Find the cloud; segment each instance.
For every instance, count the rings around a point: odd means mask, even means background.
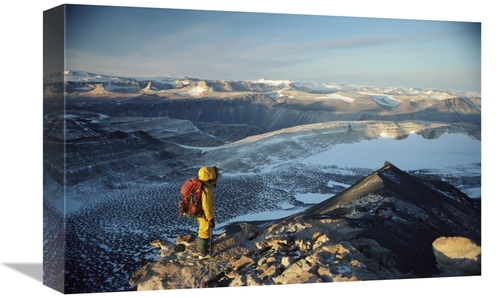
[[[308,46],[318,49],[324,50],[345,49],[350,49],[370,47],[384,44],[388,44],[400,41],[400,40],[392,37],[380,35],[361,35],[357,36],[353,36],[317,42]]]

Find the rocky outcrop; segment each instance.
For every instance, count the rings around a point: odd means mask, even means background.
[[[102,83],[96,84],[95,83],[94,89],[84,94],[91,95],[100,95],[107,94],[108,92],[105,88],[103,84]]]
[[[433,250],[436,257],[437,266],[442,272],[442,276],[481,275],[481,247],[469,239],[462,237],[440,237],[433,242]]]
[[[141,89],[140,93],[154,93],[154,92],[151,88],[151,82],[148,82],[147,86],[142,89]]]
[[[299,215],[313,218],[322,217],[341,218],[346,220],[356,227],[363,229],[362,237],[374,239],[383,246],[395,252],[396,267],[402,271],[410,270],[420,277],[430,277],[441,273],[436,266],[432,245],[435,239],[444,236],[462,236],[480,243],[481,235],[480,206],[474,201],[454,187],[443,181],[426,180],[410,175],[387,161],[384,166],[333,197],[302,211]]]
[[[132,275],[129,282],[139,290],[155,290],[212,287],[293,284],[352,281],[385,280],[445,276],[461,276],[480,275],[481,261],[479,244],[480,240],[480,212],[471,200],[446,183],[421,180],[403,172],[387,161],[382,168],[335,196],[294,215],[275,221],[267,221],[255,223],[241,222],[228,227],[226,233],[213,238],[212,245],[214,255],[210,259],[201,261],[197,260],[194,236],[179,236],[176,244],[163,240],[155,240],[151,244],[159,248],[157,262],[147,264]],[[442,235],[463,235],[449,238]]]
[[[393,252],[381,246],[373,239],[353,238],[362,231],[355,228],[350,228],[346,222],[341,220],[310,220],[296,219],[285,224],[281,222],[269,225],[264,229],[244,222],[245,228],[231,235],[223,234],[213,240],[214,256],[210,259],[201,261],[197,260],[194,238],[188,243],[174,243],[158,239],[153,241],[151,245],[158,247],[158,262],[145,265],[130,278],[130,284],[137,286],[138,291],[213,287],[293,284],[409,278],[416,277],[410,272],[400,272],[394,268]],[[249,230],[260,231],[257,236]]]

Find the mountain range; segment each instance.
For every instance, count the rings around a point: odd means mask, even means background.
[[[188,78],[130,78],[100,75],[78,71],[66,71],[62,73],[57,73],[44,79],[44,114],[61,110],[63,101],[67,110],[87,110],[111,116],[166,117],[188,120],[196,124],[199,128],[224,141],[235,141],[249,136],[305,124],[322,123],[332,121],[363,121],[367,120],[404,121],[426,121],[452,123],[463,123],[481,126],[481,98],[479,93],[460,93],[436,90],[421,90],[417,88],[385,88],[322,83],[301,83],[284,80],[258,80],[248,81],[204,80]]]
[[[317,94],[332,94],[340,91],[351,92],[360,92],[399,95],[418,95],[440,100],[453,97],[480,97],[480,92],[456,92],[448,90],[436,90],[411,87],[407,88],[399,87],[384,87],[351,85],[336,83],[312,82],[313,83],[296,82],[289,80],[272,80],[264,78],[244,81],[238,80],[211,80],[183,77],[179,78],[171,77],[133,77],[113,76],[82,71],[67,70],[53,74],[44,78],[43,83],[46,90],[54,92],[66,92],[70,93],[77,92],[84,93],[95,90],[95,86],[103,86],[102,91],[106,91],[125,94],[130,93],[151,93],[156,92],[160,94],[174,96],[174,95],[197,96],[204,92],[267,92],[270,96],[275,98],[279,95],[293,97],[284,93],[288,91],[294,91]]]

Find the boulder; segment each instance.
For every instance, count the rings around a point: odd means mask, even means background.
[[[481,275],[481,247],[476,244],[469,239],[464,237],[443,237],[445,236],[438,238],[432,243],[432,245],[435,257],[437,262],[436,266],[442,271],[442,276],[460,276]]]

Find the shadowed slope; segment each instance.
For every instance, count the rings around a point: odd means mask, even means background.
[[[323,217],[338,219],[342,218],[348,221],[354,227],[362,228],[364,232],[359,236],[375,239],[383,246],[395,252],[395,260],[399,270],[413,270],[415,274],[421,277],[428,277],[438,274],[433,253],[432,242],[442,236],[459,236],[466,237],[480,245],[481,234],[480,215],[480,207],[471,199],[454,187],[445,182],[424,180],[406,173],[386,161],[384,166],[344,191],[293,216],[295,218],[299,216],[316,218]]]

